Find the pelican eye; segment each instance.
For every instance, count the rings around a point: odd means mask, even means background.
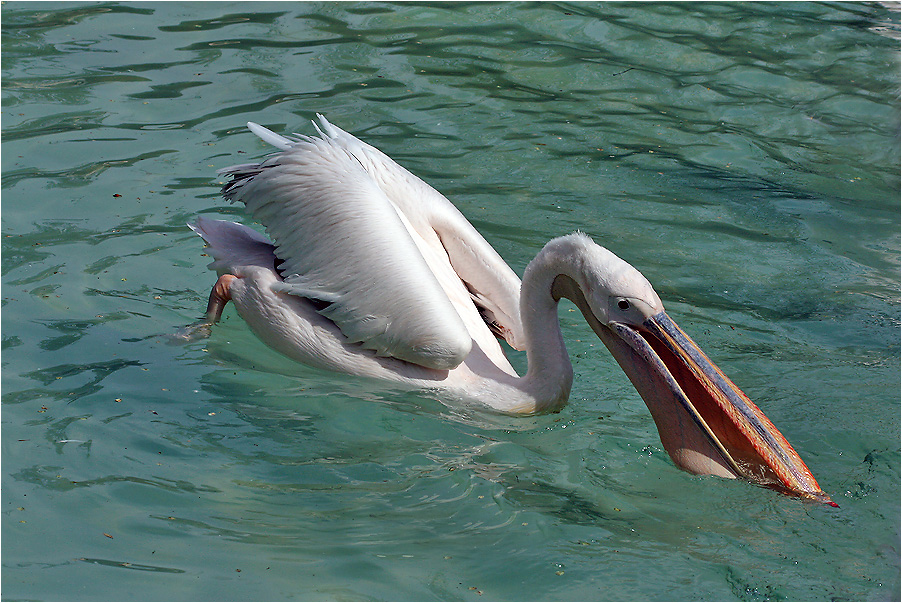
[[[625,311],[630,309],[631,305],[630,304],[627,300],[621,300],[618,302],[618,306],[620,309]]]

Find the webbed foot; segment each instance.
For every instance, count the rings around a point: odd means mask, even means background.
[[[219,321],[226,304],[231,300],[230,289],[232,282],[240,277],[230,274],[223,274],[217,281],[211,291],[205,315],[205,319],[182,328],[175,333],[168,335],[171,344],[185,343],[209,337],[212,331],[212,325]]]

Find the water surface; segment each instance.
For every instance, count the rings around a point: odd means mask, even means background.
[[[7,3],[2,6],[2,396],[2,584],[4,599],[209,600],[300,599],[487,600],[899,600],[899,224],[899,12],[885,4],[305,3]],[[450,197],[519,273],[548,239],[580,228],[640,269],[656,287],[671,315],[779,426],[841,508],[822,508],[741,482],[689,476],[670,463],[643,402],[570,305],[560,313],[576,374],[570,405],[560,414],[515,419],[292,365],[258,342],[231,308],[208,340],[173,347],[164,335],[199,318],[214,279],[199,240],[183,226],[197,214],[253,222],[219,197],[216,170],[268,152],[243,126],[251,119],[278,131],[309,133],[316,112],[380,148]]]

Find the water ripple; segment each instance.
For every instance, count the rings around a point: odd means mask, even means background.
[[[4,594],[15,599],[97,598],[220,599],[354,598],[393,599],[637,599],[675,598],[898,599],[899,183],[899,10],[893,3],[255,3],[124,3],[3,4],[2,211],[4,496]],[[315,111],[386,151],[451,198],[519,273],[548,238],[580,228],[641,269],[655,285],[671,313],[774,419],[843,508],[835,513],[741,483],[688,476],[670,464],[639,396],[565,308],[561,320],[577,373],[572,403],[560,415],[504,419],[439,400],[297,367],[261,344],[231,308],[208,340],[171,347],[161,335],[197,319],[213,280],[200,241],[183,226],[197,214],[253,222],[219,197],[216,170],[269,153],[243,126],[251,119],[281,131],[307,132]]]

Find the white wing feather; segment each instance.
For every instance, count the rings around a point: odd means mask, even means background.
[[[289,140],[256,125],[252,130],[268,142],[284,150],[261,163],[236,166],[222,171],[234,177],[224,188],[226,198],[243,201],[254,217],[264,224],[276,247],[276,256],[283,261],[278,269],[286,276],[281,286],[285,293],[322,300],[331,304],[320,312],[335,322],[348,339],[376,352],[432,368],[449,369],[461,364],[473,343],[463,322],[414,243],[396,208],[355,157],[328,139],[304,138]]]
[[[473,299],[485,312],[486,318],[492,320],[510,345],[516,349],[525,349],[519,310],[520,280],[508,265],[450,201],[429,185],[377,149],[328,122],[323,116],[318,114],[321,126],[317,131],[331,143],[339,146],[356,158],[385,194],[404,215],[415,230],[428,243],[444,247],[452,266],[460,279],[465,282],[473,295]]]
[[[516,349],[522,349],[522,331],[519,314],[519,278],[455,207],[438,192],[378,150],[333,125],[320,115],[320,126],[314,124],[320,137],[284,137],[254,123],[247,124],[252,132],[281,151],[260,164],[238,165],[219,171],[233,177],[222,189],[227,199],[242,200],[274,240],[284,282],[279,285],[284,293],[322,300],[331,304],[320,312],[337,324],[347,338],[379,353],[433,368],[453,368],[467,356],[474,338],[498,366],[510,366],[483,322],[483,318]]]

